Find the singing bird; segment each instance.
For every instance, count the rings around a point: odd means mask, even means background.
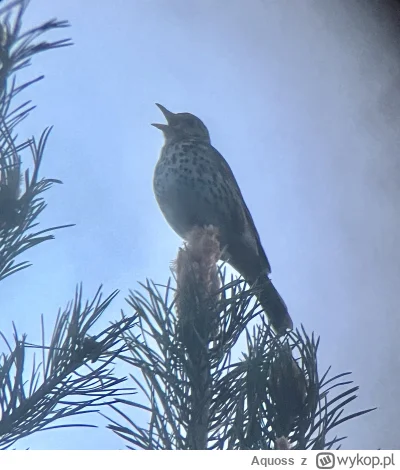
[[[151,124],[163,132],[165,142],[154,171],[153,186],[156,199],[161,210],[168,223],[177,234],[184,239],[193,228],[212,225],[218,229],[223,256],[223,260],[228,262],[251,285],[256,288],[257,298],[276,332],[281,335],[288,329],[292,329],[293,324],[286,305],[282,298],[270,280],[271,267],[263,248],[253,220],[231,168],[221,154],[212,146],[208,129],[199,118],[189,113],[174,113],[157,103],[166,119],[167,124]]]

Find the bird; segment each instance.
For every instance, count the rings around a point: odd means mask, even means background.
[[[276,333],[280,336],[293,328],[293,323],[286,304],[270,279],[271,267],[262,245],[257,229],[232,170],[222,155],[212,146],[209,131],[200,118],[188,112],[174,113],[160,104],[156,104],[163,114],[167,122],[163,124],[151,124],[163,132],[164,144],[154,170],[153,181],[153,188],[156,200],[166,220],[175,232],[185,240],[190,232],[196,227],[215,226],[218,230],[221,249],[221,260],[228,263],[252,286],[260,304]]]

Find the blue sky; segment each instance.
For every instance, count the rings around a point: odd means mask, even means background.
[[[391,32],[381,16],[361,7],[355,0],[329,2],[278,0],[227,1],[201,0],[68,1],[32,0],[26,16],[26,28],[53,17],[69,20],[73,26],[55,36],[72,36],[75,46],[39,56],[27,73],[31,77],[44,73],[47,78],[24,95],[39,105],[30,118],[19,127],[21,136],[37,135],[46,125],[55,125],[43,163],[42,176],[60,178],[64,183],[47,194],[49,207],[42,218],[43,226],[76,222],[77,226],[58,233],[56,239],[28,252],[34,266],[2,282],[3,312],[0,329],[11,334],[11,320],[34,342],[39,340],[41,313],[45,315],[49,331],[59,309],[73,296],[76,283],[83,280],[86,296],[91,296],[102,282],[106,293],[118,288],[123,291],[103,320],[103,324],[118,317],[125,293],[147,277],[163,283],[169,275],[169,266],[181,242],[161,216],[152,192],[152,174],[162,143],[161,133],[149,125],[162,119],[155,101],[176,112],[188,111],[199,116],[209,128],[213,144],[230,163],[254,219],[272,267],[272,278],[289,307],[294,323],[321,335],[320,371],[332,364],[334,374],[351,370],[360,390],[355,409],[379,406],[379,411],[343,426],[338,433],[349,436],[343,448],[398,448],[399,430],[392,425],[400,420],[397,339],[400,323],[397,294],[400,271],[398,248],[399,170],[397,151],[399,142],[397,109],[400,99],[396,86],[400,72]],[[18,447],[77,449],[123,448],[124,443],[102,427],[96,430],[59,430],[43,432],[19,442]]]

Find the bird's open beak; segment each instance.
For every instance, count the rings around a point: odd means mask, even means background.
[[[162,124],[152,123],[151,125],[163,131],[167,129],[168,129],[171,119],[176,115],[165,108],[165,107],[160,104],[156,103],[156,105],[161,111],[165,117],[167,121],[167,124]]]

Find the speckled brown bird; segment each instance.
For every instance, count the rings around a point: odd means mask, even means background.
[[[221,248],[223,248],[223,259],[242,275],[247,282],[257,288],[257,297],[276,332],[281,335],[288,329],[292,329],[293,324],[286,305],[269,278],[271,268],[252,217],[247,207],[237,182],[227,162],[217,150],[212,146],[208,129],[200,119],[189,113],[171,113],[163,105],[157,104],[167,120],[167,124],[151,124],[163,132],[165,140],[160,156],[155,168],[153,183],[154,191],[159,206],[167,221],[177,234],[184,239],[195,226],[216,226],[219,231]]]

